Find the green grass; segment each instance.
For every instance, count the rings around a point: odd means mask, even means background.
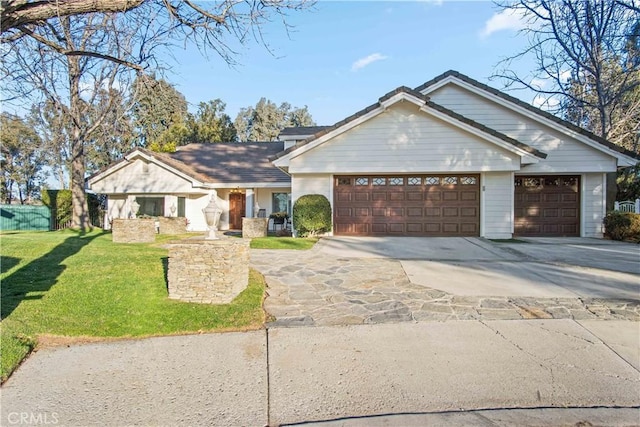
[[[318,240],[317,238],[303,238],[281,237],[270,236],[266,237],[255,238],[251,240],[250,247],[254,249],[284,249],[307,250],[313,247]]]
[[[0,235],[2,260],[1,289],[1,377],[3,382],[37,344],[39,336],[96,337],[138,337],[222,330],[237,330],[259,328],[264,322],[262,303],[265,286],[262,276],[255,271],[251,271],[248,287],[232,303],[223,305],[191,304],[168,299],[164,274],[167,250],[159,246],[177,236],[158,236],[158,242],[151,244],[113,244],[109,235],[97,231],[82,235],[67,231],[63,232],[33,232],[7,233]]]

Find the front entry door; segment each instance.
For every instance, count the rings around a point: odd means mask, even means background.
[[[245,194],[239,193],[231,193],[229,196],[230,207],[229,212],[229,225],[230,229],[241,230],[242,228],[242,219],[245,215],[246,203],[246,199]]]

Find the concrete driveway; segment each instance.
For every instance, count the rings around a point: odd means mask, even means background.
[[[499,243],[477,238],[366,238],[333,237],[323,239],[310,251],[252,251],[252,265],[265,275],[269,288],[264,308],[276,318],[275,326],[325,325],[375,323],[421,320],[503,320],[529,318],[608,319],[640,320],[640,246],[594,239],[532,239],[522,243]]]
[[[477,238],[364,238],[334,237],[323,242],[320,252],[330,256],[354,258],[383,258],[399,260],[412,283],[427,286],[457,295],[512,296],[560,298],[568,297],[626,299],[640,301],[640,245],[598,239],[580,238],[536,238],[517,239],[525,243],[497,243]]]

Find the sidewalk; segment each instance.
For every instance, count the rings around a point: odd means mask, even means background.
[[[322,425],[507,425],[545,425],[549,422],[573,425],[582,420],[597,425],[632,425],[640,423],[640,323],[627,321],[515,320],[487,321],[409,322],[390,324],[328,327],[283,328],[249,332],[168,337],[44,349],[31,356],[2,388],[2,425],[20,425],[20,419],[67,425],[185,425],[258,426],[318,422]]]

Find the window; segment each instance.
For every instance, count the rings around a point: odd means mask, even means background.
[[[338,181],[338,185],[341,186],[346,186],[351,185],[351,179],[349,178],[339,178]]]
[[[389,178],[389,185],[394,186],[402,186],[404,182],[402,177],[391,177],[393,178]]]
[[[178,197],[178,203],[177,216],[180,217],[186,217],[185,203],[186,199],[185,197]]]
[[[408,185],[412,185],[410,186],[417,185],[421,185],[421,178],[419,177],[409,177],[408,180]]]
[[[425,178],[425,184],[428,185],[439,185],[440,183],[440,178],[438,177],[429,177]]]
[[[376,186],[384,186],[385,184],[385,178],[373,178],[373,185]]]
[[[290,193],[272,193],[272,213],[279,212],[285,212],[290,215],[291,213]]]
[[[443,183],[446,184],[457,184],[458,180],[457,177],[454,177],[448,176],[443,178]]]
[[[369,178],[365,177],[358,177],[357,179],[356,177],[355,185],[360,186],[365,186],[369,184]]]
[[[474,185],[478,182],[477,181],[476,177],[462,177],[461,179],[461,183],[464,185]]]
[[[143,215],[156,217],[159,216],[164,216],[164,197],[136,197],[136,202],[140,205],[137,216],[141,216]]]

